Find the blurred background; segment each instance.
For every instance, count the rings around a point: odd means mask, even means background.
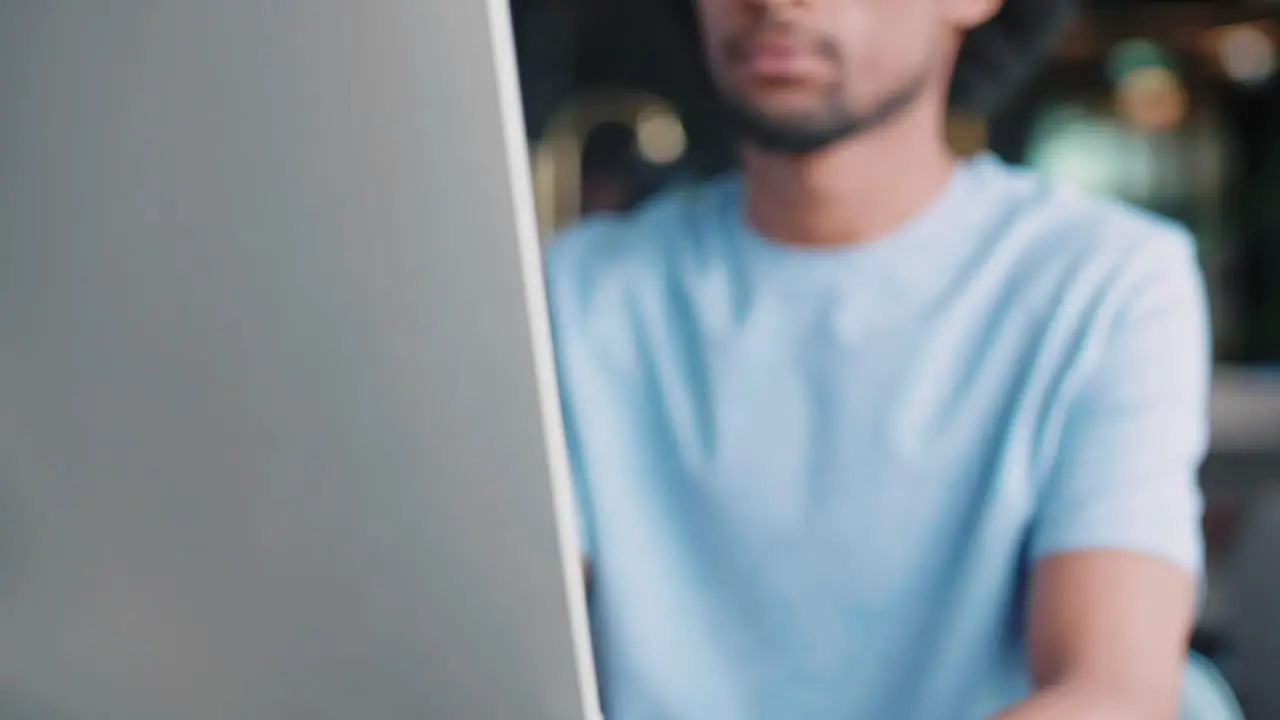
[[[1011,103],[993,118],[952,117],[951,142],[964,154],[986,149],[1090,192],[1124,199],[1184,223],[1196,236],[1211,295],[1216,341],[1212,453],[1202,473],[1207,502],[1208,579],[1195,647],[1223,669],[1252,718],[1280,718],[1280,0],[1087,0],[1052,60]],[[717,173],[734,166],[734,148],[702,65],[690,0],[512,0],[539,217],[544,237],[587,214],[627,210],[660,188]]]

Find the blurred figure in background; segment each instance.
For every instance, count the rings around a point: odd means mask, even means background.
[[[1068,16],[1069,1],[1028,0],[699,0],[707,62],[742,142],[743,171],[696,188],[665,192],[632,214],[591,219],[562,235],[550,253],[548,274],[605,710],[609,718],[1003,718],[1174,718],[1203,565],[1197,469],[1205,453],[1210,352],[1204,289],[1191,241],[1184,229],[1122,204],[1083,197],[984,155],[960,161],[944,139],[948,106],[987,113],[1031,72]]]
[[[639,151],[639,142],[635,129],[624,122],[605,122],[595,126],[586,136],[581,151],[581,215],[586,216],[630,211],[663,184],[674,176],[670,169],[653,165]]]
[[[638,199],[640,177],[643,170],[642,163],[635,151],[636,136],[632,128],[623,123],[607,122],[597,126],[587,136],[583,145],[581,164],[582,214],[588,216],[600,213],[614,213],[632,209]]]

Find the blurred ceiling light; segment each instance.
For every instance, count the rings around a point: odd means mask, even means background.
[[[1270,36],[1258,26],[1246,24],[1224,28],[1219,35],[1217,47],[1224,72],[1233,80],[1244,85],[1259,85],[1268,81],[1277,68],[1277,50],[1274,42]]]
[[[1167,155],[1153,136],[1138,131],[1116,118],[1102,114],[1093,114],[1088,109],[1070,104],[1049,108],[1035,122],[1025,158],[1030,165],[1049,177],[1092,194],[1119,197],[1142,204],[1148,204],[1171,192],[1180,192],[1175,184],[1183,179],[1178,173],[1170,173],[1165,166]],[[1169,185],[1170,175],[1175,185]]]
[[[1026,159],[1031,166],[1058,180],[1092,193],[1115,194],[1122,188],[1126,156],[1123,138],[1111,120],[1091,114],[1083,108],[1068,104],[1047,109],[1036,122],[1030,140]]]
[[[1185,120],[1189,110],[1189,102],[1187,90],[1178,75],[1171,68],[1151,65],[1133,69],[1121,78],[1115,89],[1117,110],[1120,116],[1137,127],[1150,131],[1161,131],[1175,128]]]
[[[637,149],[646,160],[656,165],[668,165],[678,160],[685,152],[687,145],[687,138],[682,124],[677,116],[666,107],[659,105],[654,105],[642,109],[636,117],[635,126]]]
[[[1120,42],[1113,46],[1107,61],[1107,72],[1113,84],[1119,84],[1134,71],[1152,67],[1170,68],[1171,63],[1165,50],[1155,41],[1139,38],[1135,38]]]
[[[1117,113],[1126,121],[1139,128],[1148,131],[1159,131],[1171,129],[1182,123],[1188,112],[1188,93],[1166,50],[1156,42],[1146,39],[1136,38],[1117,43],[1113,48],[1106,66],[1114,88],[1114,101]]]

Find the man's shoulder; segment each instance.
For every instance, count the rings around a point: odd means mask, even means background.
[[[1092,194],[1034,172],[1001,164],[994,168],[988,181],[994,195],[1000,198],[994,221],[1001,230],[995,234],[1021,249],[1026,279],[1046,279],[1043,274],[1056,275],[1074,283],[1095,284],[1095,290],[1127,284],[1146,274],[1197,271],[1196,239],[1183,224],[1122,200]]]
[[[585,219],[556,234],[546,250],[546,271],[549,284],[554,294],[591,295],[602,289],[622,290],[659,279],[677,259],[678,251],[697,241],[716,206],[716,200],[723,192],[722,181],[711,181],[692,185],[677,186],[662,191],[631,212],[599,215]]]
[[[1007,176],[996,181],[1017,192],[992,192],[993,204],[1003,206],[994,222],[993,262],[989,263],[1001,279],[1006,309],[1015,316],[1027,319],[1038,328],[1026,337],[1062,353],[1063,363],[1095,362],[1102,347],[1135,342],[1134,338],[1178,334],[1205,346],[1210,340],[1208,297],[1195,238],[1182,224],[1126,202],[1088,193],[1023,170],[1001,169]]]
[[[1001,196],[1008,215],[1015,220],[1014,227],[1026,231],[1031,239],[1044,245],[1044,250],[1072,253],[1115,255],[1130,255],[1134,253],[1179,251],[1194,243],[1191,235],[1182,224],[1123,200],[1091,193],[1033,171],[996,162],[987,171],[988,187]]]

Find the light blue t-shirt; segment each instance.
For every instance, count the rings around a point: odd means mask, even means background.
[[[559,238],[549,253],[548,278],[583,541],[592,565],[591,614],[605,714],[611,720],[962,720],[985,717],[1029,692],[1024,627],[1029,569],[1039,557],[1083,549],[1112,547],[1151,555],[1200,571],[1198,466],[1205,450],[1209,353],[1206,302],[1192,243],[1184,230],[1141,212],[1062,189],[986,155],[963,164],[931,208],[888,237],[836,250],[800,250],[762,238],[747,227],[735,178],[668,192],[630,216],[588,221]]]

